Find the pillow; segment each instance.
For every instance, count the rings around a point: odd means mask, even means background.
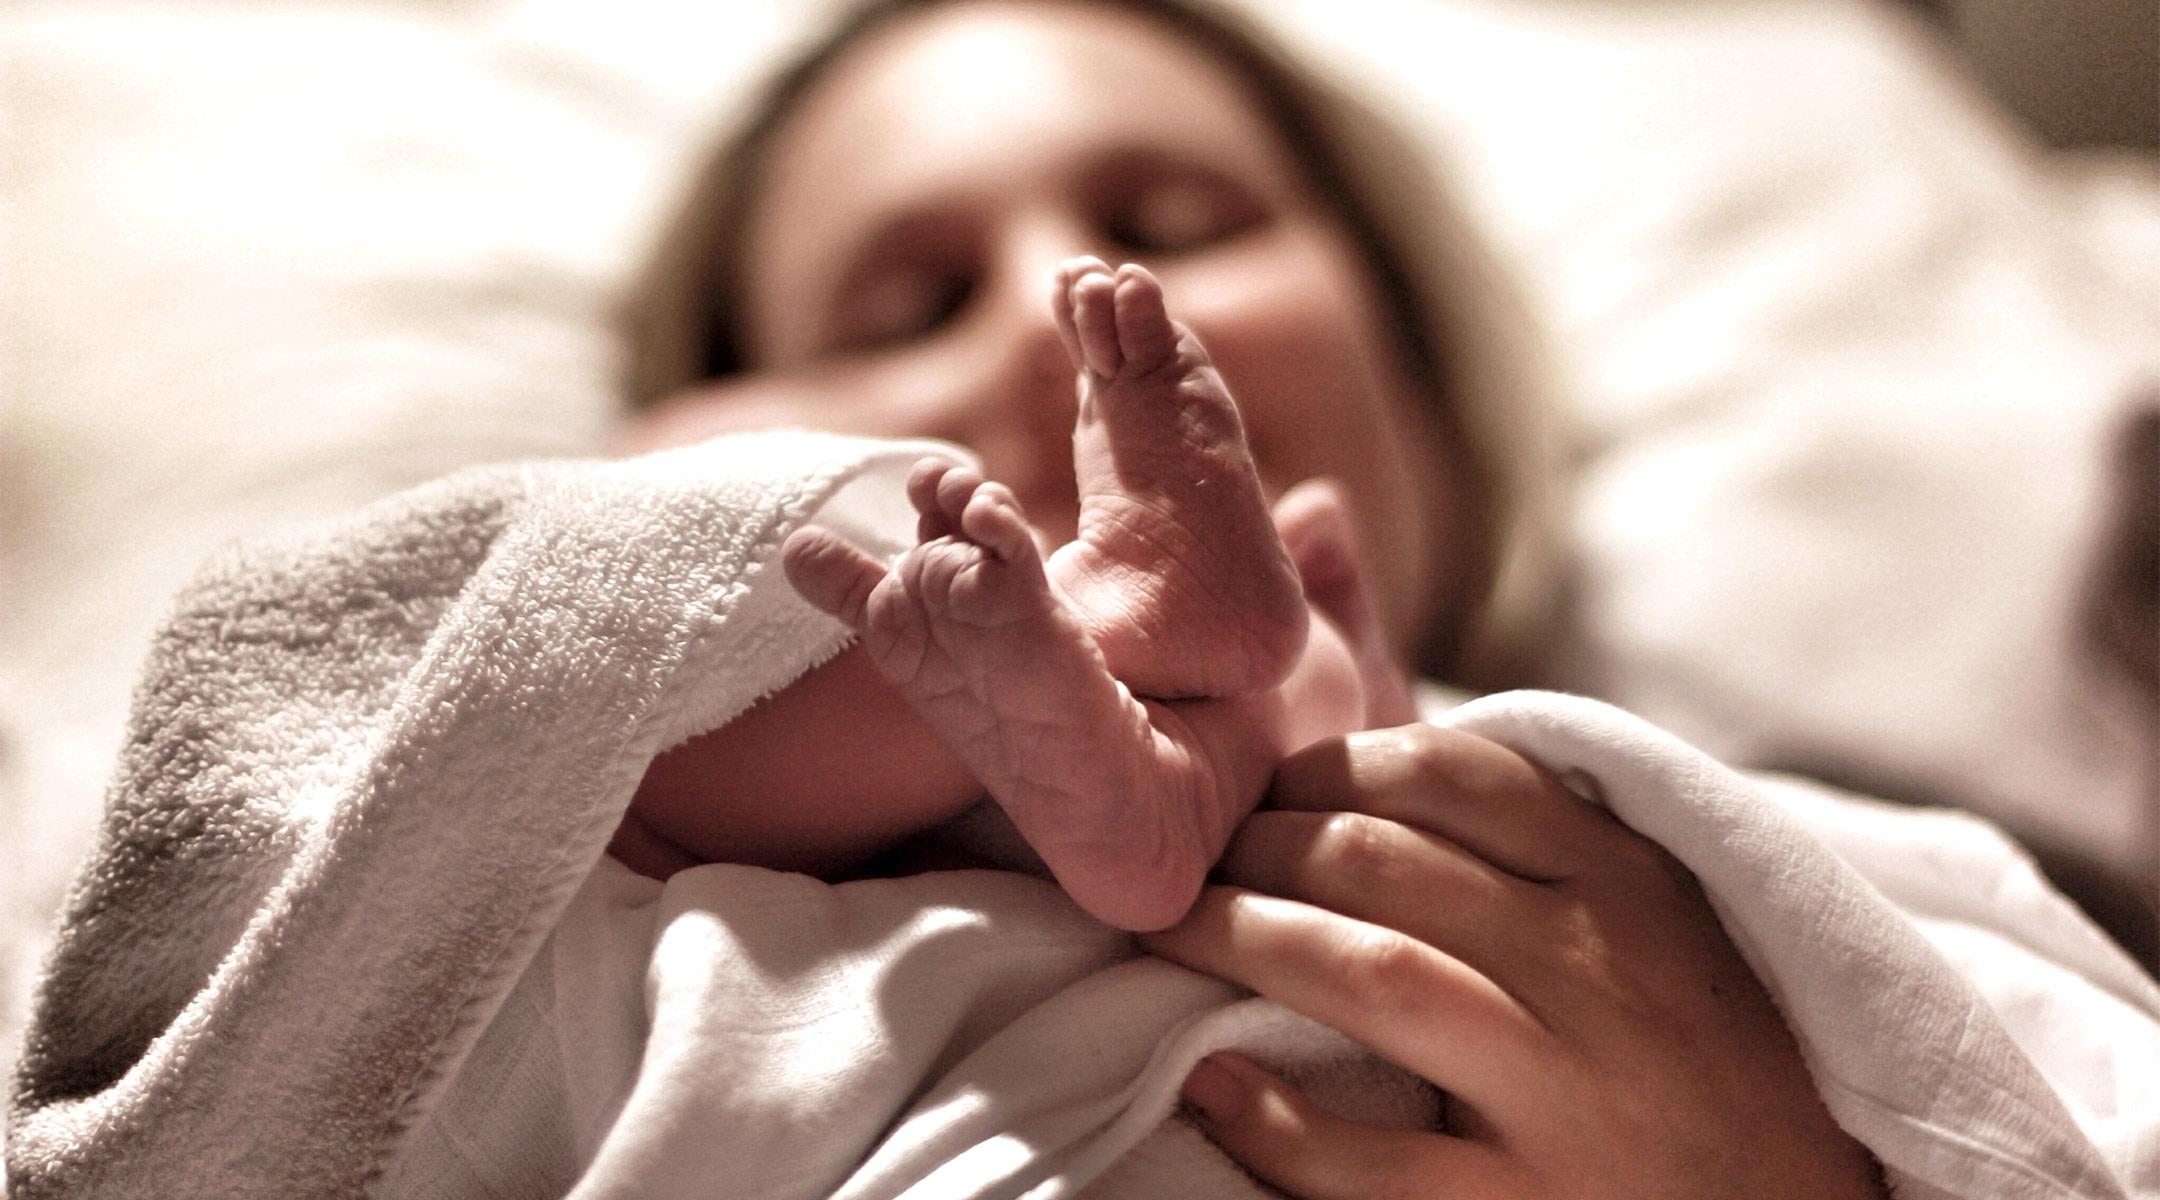
[[[0,811],[0,1076],[8,1072],[48,922],[93,833],[137,666],[169,596],[218,543],[323,518],[473,461],[598,452],[614,421],[611,292],[704,133],[785,38],[808,28],[817,6],[755,0],[591,3],[261,5],[165,1],[95,6],[9,6],[0,16],[0,72],[8,79],[8,149],[0,177],[9,247],[5,406],[0,415]]]
[[[2118,441],[2160,394],[2160,181],[2150,157],[2086,158],[2044,151],[1967,81],[1941,46],[1896,8],[1854,0],[1710,5],[1312,3],[1293,10],[1301,35],[1324,43],[1424,127],[1543,319],[1559,369],[1569,469],[1562,541],[1572,562],[1573,641],[1542,664],[1547,679],[1613,699],[1736,763],[1801,768],[1890,796],[1960,803],[2152,889],[2160,715],[2085,636],[2097,565],[2115,553]]]

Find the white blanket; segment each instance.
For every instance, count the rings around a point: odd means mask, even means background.
[[[722,1195],[748,1197],[1264,1197],[1172,1110],[1177,1084],[1204,1053],[1232,1046],[1286,1071],[1332,1110],[1400,1128],[1428,1123],[1437,1111],[1414,1079],[1278,1006],[1132,950],[1125,937],[1088,919],[1048,883],[1007,872],[961,871],[836,885],[740,866],[699,867],[661,885],[603,860],[459,1086],[408,1144],[387,1194],[450,1197],[496,1188],[551,1133],[565,1144],[534,1194],[660,1197]],[[2139,1065],[2160,1061],[2155,988],[1981,821],[1846,798],[1798,781],[1736,776],[1609,707],[1566,697],[1524,693],[1477,702],[1442,720],[1510,742],[1561,769],[1596,773],[1601,793],[1694,861],[1740,941],[1794,1019],[1835,1114],[1883,1157],[1902,1198],[2155,1195],[2160,1087]],[[505,1095],[550,1099],[506,1107]]]
[[[457,1089],[407,1147],[388,1194],[451,1197],[494,1187],[564,1122],[576,1133],[538,1193],[631,1197],[703,1196],[778,1197],[1215,1197],[1257,1200],[1265,1195],[1172,1112],[1179,1081],[1206,1052],[1234,1046],[1288,1073],[1334,1111],[1401,1128],[1428,1123],[1438,1111],[1417,1081],[1281,1007],[1132,950],[1123,936],[1086,918],[1048,883],[1005,872],[965,871],[831,885],[754,868],[711,865],[656,884],[607,861],[596,871],[509,1011],[476,1052],[478,1084]],[[1524,693],[1477,702],[1443,718],[1591,779],[1618,811],[1693,862],[1735,935],[1795,1023],[1833,1113],[1882,1157],[1901,1198],[2154,1195],[2160,1187],[2160,1077],[2138,1067],[2160,1061],[2160,999],[2150,981],[2041,881],[2001,836],[1971,817],[1882,806],[1790,780],[1740,777],[1614,709],[1569,697]],[[508,1113],[504,1095],[553,1097]]]
[[[387,502],[320,536],[236,550],[182,596],[149,664],[98,849],[71,898],[14,1095],[7,1165],[16,1195],[168,1195],[177,1179],[216,1196],[464,1193],[609,1195],[894,1196],[1238,1195],[1247,1184],[1168,1114],[1182,1073],[1209,1048],[1255,1043],[1348,1100],[1377,1098],[1387,1120],[1417,1120],[1420,1090],[1274,1008],[1127,950],[1038,881],[978,871],[834,886],[742,867],[702,867],[661,888],[593,865],[652,753],[725,720],[843,644],[844,632],[803,605],[769,567],[780,538],[812,513],[874,547],[896,548],[908,523],[898,484],[907,464],[940,446],[778,434],[734,439],[628,462],[483,469]],[[1617,710],[1557,695],[1514,694],[1470,703],[1445,718],[1566,772],[1692,867],[1793,1024],[1834,1116],[1881,1157],[1904,1199],[2160,1195],[2160,992],[1989,830],[1968,818],[1877,809],[1787,783],[1749,781]]]

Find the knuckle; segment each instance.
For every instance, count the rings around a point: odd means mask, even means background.
[[[1415,726],[1392,731],[1388,747],[1400,782],[1421,792],[1450,789],[1460,786],[1466,771],[1475,765],[1474,745],[1477,740],[1468,735],[1435,726]]]
[[[1405,935],[1377,926],[1364,926],[1343,933],[1338,957],[1344,980],[1351,994],[1363,997],[1375,1012],[1401,1012],[1414,1007],[1418,999],[1430,993],[1432,965],[1426,948]]]
[[[1557,800],[1576,806],[1587,801],[1541,765],[1499,743],[1458,731],[1430,727],[1420,735],[1406,740],[1409,749],[1402,757],[1405,784],[1425,796],[1481,796],[1515,805],[1548,804]]]
[[[1448,749],[1460,735],[1441,727],[1420,722],[1386,729],[1369,731],[1355,735],[1361,747],[1371,753],[1389,760],[1406,764],[1415,768],[1446,755]]]
[[[1390,824],[1361,814],[1349,813],[1332,813],[1323,816],[1313,834],[1309,861],[1312,869],[1322,872],[1336,885],[1372,885],[1392,875],[1399,855]]]

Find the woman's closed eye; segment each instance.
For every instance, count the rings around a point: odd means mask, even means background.
[[[876,351],[932,337],[962,315],[976,297],[997,254],[998,212],[986,214],[938,207],[895,220],[871,239],[834,295],[822,343],[823,353],[845,355]],[[1232,242],[1267,225],[1274,212],[1256,191],[1227,174],[1154,155],[1118,155],[1083,173],[1084,182],[1059,200],[1078,240],[1067,253],[1095,253],[1147,263],[1198,253]]]
[[[983,252],[979,222],[942,209],[915,213],[890,223],[876,234],[855,257],[829,301],[820,351],[825,354],[846,355],[877,350],[923,338],[940,330],[963,311],[976,294],[981,279]]]
[[[911,264],[875,274],[862,282],[848,302],[846,316],[835,340],[839,348],[848,350],[867,349],[920,337],[933,332],[957,315],[967,304],[975,289],[975,272],[925,264]]]
[[[1264,224],[1269,211],[1253,193],[1230,179],[1196,169],[1148,165],[1129,170],[1101,203],[1101,228],[1112,248],[1138,256],[1172,256],[1204,249],[1236,238]]]

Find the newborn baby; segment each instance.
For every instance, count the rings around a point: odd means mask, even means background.
[[[782,548],[787,576],[808,601],[854,628],[870,661],[966,772],[904,754],[878,768],[898,803],[930,812],[959,811],[986,789],[1076,902],[1103,921],[1135,931],[1167,927],[1187,910],[1211,866],[1285,754],[1324,736],[1411,719],[1407,686],[1363,595],[1346,505],[1329,483],[1294,488],[1269,512],[1234,403],[1195,336],[1168,316],[1159,282],[1142,268],[1081,257],[1060,267],[1051,297],[1057,329],[1080,377],[1073,459],[1080,506],[1077,538],[1045,557],[1014,494],[971,469],[925,459],[907,484],[921,540],[891,568],[826,529],[802,528]],[[809,803],[817,781],[785,740],[759,736],[709,741],[690,772],[717,792],[759,778],[765,806]],[[642,786],[615,849],[633,868],[664,875],[670,851],[726,839],[695,825],[731,820],[728,804],[686,807]],[[796,723],[825,724],[834,736],[880,712],[869,679],[840,684],[840,701],[805,710]],[[881,813],[840,809],[827,820],[882,826]],[[783,845],[762,865],[795,866]],[[908,796],[954,792],[929,805]]]

